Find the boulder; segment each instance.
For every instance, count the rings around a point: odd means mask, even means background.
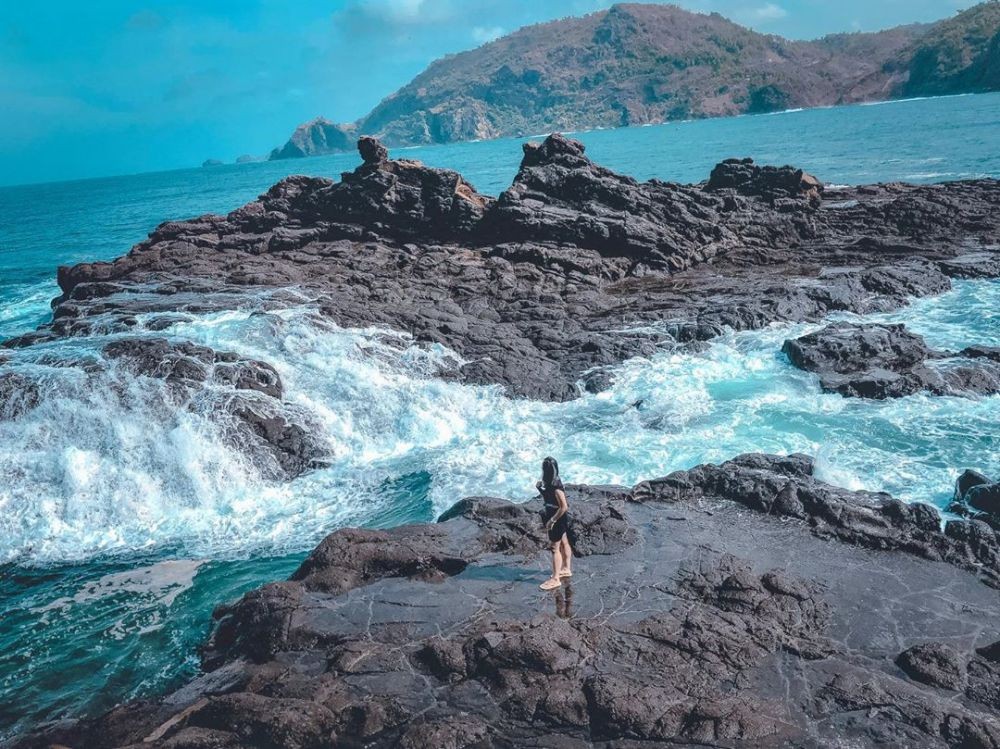
[[[834,323],[818,331],[784,343],[782,350],[796,367],[816,373],[853,374],[873,370],[904,371],[924,362],[931,352],[922,337],[906,330],[903,325],[858,325],[847,323]]]
[[[964,501],[966,494],[972,487],[984,484],[989,484],[993,482],[984,474],[972,469],[965,469],[956,481],[954,496],[954,501]]]
[[[750,157],[741,159],[726,159],[714,167],[705,186],[708,191],[732,190],[744,195],[764,198],[772,202],[785,198],[804,199],[814,205],[819,205],[825,187],[820,180],[800,169],[789,166],[777,167],[756,165]]]
[[[963,688],[965,680],[965,665],[956,652],[946,644],[934,642],[916,645],[902,652],[896,659],[896,664],[911,678],[931,686],[954,691]]]
[[[388,149],[376,138],[369,136],[361,136],[358,141],[357,146],[363,161],[366,165],[379,165],[388,160],[389,154]]]
[[[964,495],[965,502],[974,509],[1000,517],[1000,483],[990,483],[986,484],[981,484],[971,487]]]

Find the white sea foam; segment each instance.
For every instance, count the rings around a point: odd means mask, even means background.
[[[76,604],[88,603],[121,594],[141,599],[146,603],[152,602],[164,608],[169,608],[180,594],[191,587],[198,569],[205,563],[200,560],[181,560],[164,561],[130,570],[108,574],[86,584],[70,597],[55,599],[36,610],[43,611],[66,608]]]
[[[80,370],[50,367],[18,357],[13,363],[48,378],[42,405],[18,421],[0,423],[0,471],[9,478],[0,488],[0,560],[35,562],[84,558],[103,552],[171,544],[193,557],[236,555],[255,549],[302,550],[334,527],[365,523],[400,500],[393,483],[426,472],[430,479],[425,502],[437,513],[469,494],[527,497],[540,456],[554,454],[572,481],[628,484],[707,461],[722,461],[744,451],[804,452],[818,457],[821,477],[847,487],[889,491],[903,498],[944,503],[956,472],[965,466],[1000,474],[1000,399],[914,397],[875,403],[819,393],[814,376],[792,369],[779,351],[783,340],[818,326],[776,326],[757,332],[725,335],[701,353],[668,352],[622,363],[612,390],[561,404],[509,400],[499,387],[465,386],[432,377],[437,368],[454,366],[457,356],[443,347],[418,347],[406,335],[373,329],[343,331],[304,307],[263,314],[237,312],[200,316],[164,332],[270,362],[282,373],[287,399],[313,415],[331,454],[331,466],[285,484],[268,482],[246,456],[227,447],[219,426],[205,411],[174,406],[156,381],[121,377],[95,380]],[[936,345],[998,344],[998,283],[963,282],[950,294],[877,319],[905,321]],[[100,345],[68,342],[64,346]]]

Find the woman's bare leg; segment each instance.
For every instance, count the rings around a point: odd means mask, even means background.
[[[562,565],[561,573],[565,576],[571,576],[571,562],[573,554],[568,539],[568,535],[564,533],[559,542],[562,559]]]
[[[561,542],[556,542],[552,544],[552,575],[549,579],[542,583],[540,587],[545,590],[552,589],[560,586],[559,572],[562,568]]]

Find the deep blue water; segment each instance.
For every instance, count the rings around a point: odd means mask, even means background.
[[[384,526],[429,519],[466,494],[528,495],[538,455],[557,454],[571,480],[627,483],[750,450],[807,452],[817,456],[825,479],[850,487],[886,490],[909,500],[945,504],[956,473],[967,466],[1000,476],[1000,399],[911,398],[873,404],[820,393],[812,376],[793,370],[778,352],[782,340],[816,326],[784,326],[722,337],[703,353],[670,354],[623,363],[612,391],[561,405],[510,401],[497,389],[443,383],[423,376],[447,350],[423,350],[366,330],[344,330],[318,323],[307,308],[292,308],[264,316],[238,311],[195,318],[166,332],[267,360],[281,371],[290,399],[313,412],[335,457],[334,466],[282,485],[268,483],[245,461],[220,446],[216,426],[199,415],[165,407],[155,393],[127,401],[17,352],[11,364],[57,380],[59,394],[22,419],[0,423],[0,697],[0,737],[40,720],[86,714],[165,687],[194,673],[213,605],[265,581],[285,577],[324,534],[345,524]],[[981,95],[785,113],[577,134],[596,161],[637,177],[698,182],[723,157],[750,155],[763,163],[793,163],[832,183],[941,180],[1000,175],[1000,95]],[[359,163],[354,153],[297,161],[249,164],[0,189],[0,338],[26,331],[47,319],[58,264],[117,257],[163,220],[234,209],[291,172],[335,176]],[[961,281],[952,292],[883,317],[905,322],[937,345],[1000,344],[1000,283]],[[397,150],[395,154],[459,170],[482,191],[496,194],[508,184],[520,160],[520,140]],[[107,341],[74,340],[55,345],[96,350]],[[627,406],[642,398],[642,411]]]

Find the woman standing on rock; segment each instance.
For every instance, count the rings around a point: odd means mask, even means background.
[[[536,487],[543,497],[545,507],[543,518],[553,554],[552,576],[540,585],[541,590],[550,590],[560,587],[562,578],[572,577],[571,566],[572,552],[567,535],[569,518],[567,501],[559,475],[558,463],[553,457],[546,457],[542,464],[542,479],[536,483]]]

